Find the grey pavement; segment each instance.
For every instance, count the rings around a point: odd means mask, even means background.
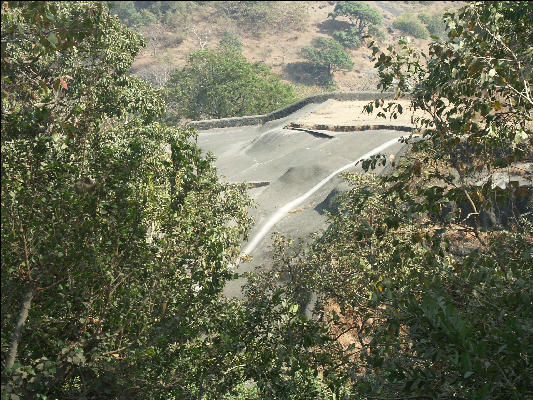
[[[279,219],[250,253],[253,258],[253,262],[243,262],[236,267],[238,272],[248,272],[259,266],[268,264],[271,254],[272,234],[277,231],[293,239],[302,238],[307,242],[311,240],[313,234],[327,227],[327,219],[320,204],[332,193],[347,189],[347,185],[339,175],[332,177],[313,193],[291,210],[286,210],[288,204],[304,194],[334,172],[352,162],[386,142],[402,136],[401,132],[389,130],[350,132],[336,133],[335,138],[321,138],[302,131],[283,129],[286,124],[297,120],[323,106],[325,103],[308,105],[287,117],[257,126],[211,129],[199,133],[197,143],[205,151],[212,152],[217,158],[215,163],[222,180],[232,182],[269,181],[270,185],[249,189],[249,193],[256,203],[257,207],[250,210],[254,223],[248,242],[242,245],[243,250],[247,246],[268,222],[272,223],[272,217],[277,213]],[[241,297],[242,280],[236,280],[229,283],[225,289],[225,294],[230,297]],[[396,154],[403,145],[396,143],[383,150],[384,154]],[[362,166],[358,165],[346,171],[362,171]]]

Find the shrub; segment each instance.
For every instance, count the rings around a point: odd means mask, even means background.
[[[230,32],[226,31],[225,31],[220,41],[219,42],[219,48],[226,51],[234,51],[240,53],[241,53],[242,49],[242,41],[234,34]]]
[[[345,47],[352,49],[356,49],[360,47],[362,42],[361,36],[358,33],[354,28],[351,28],[346,31],[335,31],[332,37]]]
[[[429,33],[428,30],[420,20],[411,14],[403,14],[396,19],[393,23],[393,27],[413,37],[421,39],[425,39],[429,37]]]
[[[225,2],[215,2],[214,6],[223,14],[228,17],[244,30],[260,35],[266,31],[289,31],[302,29],[306,14],[306,7],[296,2],[253,1],[242,2],[240,1],[227,1]]]
[[[375,38],[380,40],[384,40],[385,38],[385,33],[383,30],[376,26],[372,26],[368,28],[368,33]]]
[[[418,19],[424,24],[431,35],[441,37],[445,35],[446,30],[446,26],[442,14],[435,14],[431,15],[424,12],[418,13]]]

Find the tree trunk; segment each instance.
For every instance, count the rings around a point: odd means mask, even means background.
[[[10,345],[5,367],[9,368],[13,367],[14,362],[17,355],[17,351],[23,327],[26,321],[31,306],[31,302],[34,294],[34,288],[29,288],[26,292],[24,296],[21,309],[18,318]]]

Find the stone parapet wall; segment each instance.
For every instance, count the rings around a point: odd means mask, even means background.
[[[221,128],[243,126],[258,125],[273,120],[283,118],[300,109],[309,104],[315,103],[321,103],[331,99],[342,101],[349,101],[354,100],[369,101],[382,98],[388,99],[393,97],[393,92],[345,92],[337,91],[310,96],[268,114],[207,120],[195,121],[188,122],[187,126],[193,127],[199,130],[204,130],[216,128]]]

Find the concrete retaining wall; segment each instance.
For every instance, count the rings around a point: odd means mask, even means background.
[[[409,126],[393,124],[375,124],[371,125],[367,124],[361,125],[326,125],[322,124],[308,125],[297,123],[292,122],[283,127],[288,129],[310,131],[320,131],[343,132],[353,132],[369,130],[395,130],[399,131],[410,132],[414,130],[414,126]]]
[[[196,121],[192,121],[186,124],[199,130],[204,130],[216,128],[221,128],[241,126],[259,125],[272,120],[283,118],[300,109],[309,104],[316,103],[321,103],[331,99],[342,101],[352,101],[356,100],[369,101],[382,98],[386,99],[393,98],[393,92],[343,92],[337,91],[310,96],[268,114],[249,116],[218,119]]]

